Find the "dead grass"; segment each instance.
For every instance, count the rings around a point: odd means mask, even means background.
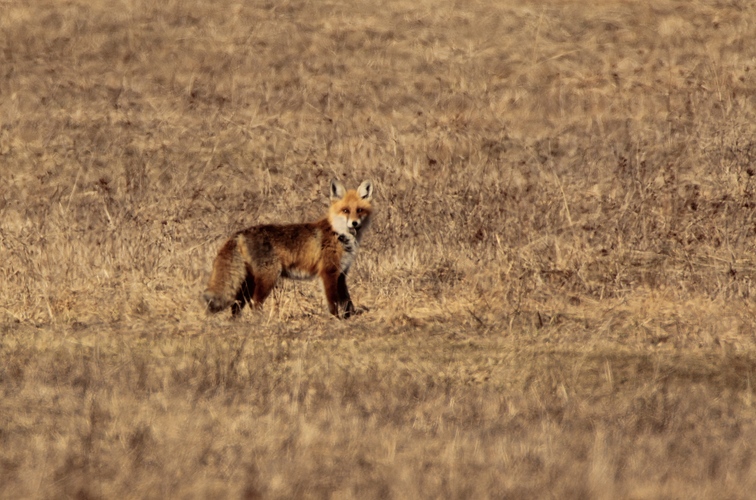
[[[744,2],[491,2],[163,2],[4,2],[0,11],[0,472],[1,497],[500,498],[748,498],[756,488],[754,378],[756,374],[755,235],[756,17]],[[351,186],[366,177],[375,180],[378,213],[350,279],[351,295],[366,312],[344,323],[329,318],[317,285],[285,282],[258,316],[247,312],[240,321],[206,316],[198,299],[219,244],[230,232],[255,223],[316,218],[324,211],[328,179],[337,174]]]

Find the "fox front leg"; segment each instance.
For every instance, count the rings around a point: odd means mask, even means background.
[[[350,297],[346,283],[346,273],[343,272],[339,275],[337,284],[338,300],[339,309],[343,310],[343,318],[346,319],[355,314],[355,309]]]
[[[345,319],[354,314],[354,307],[350,299],[347,287],[344,273],[325,273],[321,275],[330,313],[336,317]]]

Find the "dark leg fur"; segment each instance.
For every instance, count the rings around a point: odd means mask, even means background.
[[[330,313],[337,317],[345,319],[353,315],[355,311],[349,295],[346,283],[346,275],[343,273],[339,274],[333,273],[321,275],[323,282]]]
[[[338,275],[334,273],[325,273],[321,275],[328,305],[330,314],[338,317]]]
[[[240,315],[242,310],[247,303],[251,301],[255,290],[255,282],[254,277],[250,274],[249,274],[242,284],[231,307],[232,313],[232,317],[236,317]]]
[[[273,289],[277,280],[277,276],[273,279],[262,279],[259,276],[255,285],[254,292],[252,296],[253,301],[256,308],[260,308],[265,300],[269,295]]]
[[[349,294],[346,283],[346,273],[341,273],[338,278],[337,287],[339,309],[343,311],[343,318],[347,319],[355,313],[355,309]]]

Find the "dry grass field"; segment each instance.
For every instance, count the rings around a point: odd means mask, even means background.
[[[0,498],[576,498],[752,498],[756,487],[756,12],[748,1],[389,0],[169,1],[137,0],[0,0]],[[343,322],[330,317],[317,282],[282,282],[259,313],[207,315],[200,300],[216,251],[231,232],[257,223],[314,220],[324,214],[332,176],[353,187],[366,177],[374,180],[376,217],[348,281],[360,315]]]

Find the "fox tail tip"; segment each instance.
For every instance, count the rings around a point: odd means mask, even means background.
[[[216,313],[221,311],[227,307],[228,305],[227,301],[223,300],[219,295],[209,290],[207,290],[203,293],[202,298],[206,306],[208,311],[212,313]]]

